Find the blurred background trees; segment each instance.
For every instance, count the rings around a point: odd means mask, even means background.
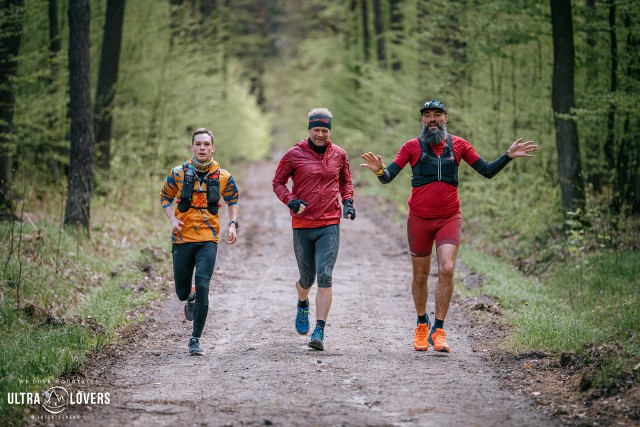
[[[47,191],[67,193],[72,190],[67,181],[83,163],[81,175],[91,179],[91,187],[82,187],[93,196],[126,197],[123,186],[146,185],[149,196],[139,203],[146,213],[157,214],[157,185],[169,168],[185,160],[190,131],[201,126],[212,128],[217,139],[216,157],[231,168],[239,161],[276,157],[306,134],[306,113],[313,107],[326,106],[335,114],[333,139],[348,150],[355,170],[363,151],[377,151],[389,163],[401,145],[420,131],[419,107],[426,99],[439,98],[448,106],[450,131],[470,141],[481,155],[490,160],[502,154],[516,138],[534,139],[541,147],[534,160],[515,162],[492,181],[481,180],[470,168],[462,167],[461,193],[467,239],[521,261],[523,269],[552,260],[567,230],[568,212],[580,217],[581,228],[593,231],[592,246],[634,247],[634,240],[640,212],[640,48],[640,6],[629,0],[544,1],[464,0],[351,0],[347,1],[241,0],[91,0],[88,40],[90,95],[79,104],[92,111],[93,127],[74,130],[73,48],[68,11],[78,6],[79,0],[3,0],[0,16],[0,94],[0,187],[8,214],[22,196],[40,199],[45,212]],[[368,174],[355,175],[361,191],[375,190],[404,209],[409,190],[407,170],[393,188],[380,188]],[[77,135],[85,146],[95,142],[95,156],[73,154]],[[28,180],[26,195],[16,193],[20,179]],[[90,229],[90,218],[81,224]]]

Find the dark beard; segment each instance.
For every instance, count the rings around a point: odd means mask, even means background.
[[[420,141],[424,142],[429,145],[436,145],[443,141],[447,136],[447,130],[445,124],[437,126],[439,127],[435,130],[430,130],[427,125],[423,125],[421,133],[419,137]]]

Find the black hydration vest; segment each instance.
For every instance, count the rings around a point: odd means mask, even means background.
[[[206,178],[206,183],[207,207],[193,206],[191,205],[192,195],[194,191],[198,193],[204,193],[205,191],[197,189],[194,189],[196,174],[193,166],[186,162],[183,166],[184,174],[183,185],[180,199],[178,205],[178,210],[181,212],[186,212],[189,208],[200,209],[207,209],[210,213],[214,215],[218,213],[220,195],[219,168],[214,172],[209,173]]]
[[[442,181],[457,187],[458,185],[458,167],[452,145],[452,138],[448,133],[446,144],[442,154],[438,156],[431,149],[429,145],[419,139],[421,147],[421,155],[420,159],[412,168],[412,187],[418,187],[433,182]]]

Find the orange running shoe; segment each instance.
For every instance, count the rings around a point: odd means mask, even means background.
[[[437,329],[429,334],[429,344],[433,345],[434,351],[450,353],[450,348],[445,339],[446,335],[445,331],[441,328],[437,328]]]
[[[427,351],[429,347],[428,337],[430,328],[429,324],[418,323],[415,331],[414,342],[414,349],[417,351]]]

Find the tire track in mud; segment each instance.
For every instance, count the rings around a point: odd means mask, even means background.
[[[529,400],[502,388],[484,354],[473,351],[474,341],[480,339],[463,306],[453,302],[445,325],[453,353],[414,352],[412,344],[415,316],[410,288],[410,259],[396,226],[382,220],[371,204],[356,196],[357,219],[341,223],[341,248],[334,271],[333,303],[327,324],[324,353],[307,349],[308,336],[299,336],[294,328],[297,270],[293,253],[290,220],[287,208],[278,201],[270,187],[276,164],[271,162],[253,164],[236,176],[241,194],[239,241],[234,247],[221,243],[210,293],[210,311],[201,342],[205,351],[205,357],[188,357],[187,344],[192,324],[183,320],[182,305],[175,296],[169,282],[167,294],[120,355],[88,362],[83,377],[96,380],[112,397],[111,405],[86,407],[77,413],[80,418],[67,424],[107,426],[112,425],[370,425],[481,426],[494,425],[549,426],[558,422],[535,411]],[[315,318],[315,286],[311,296],[311,319]],[[433,292],[431,288],[428,309],[433,312]]]

